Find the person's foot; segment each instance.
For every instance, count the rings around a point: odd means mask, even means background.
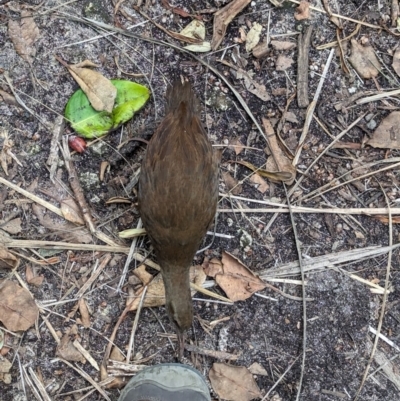
[[[155,365],[144,369],[131,379],[122,391],[118,401],[211,401],[209,391],[204,379],[201,374],[197,370],[186,365],[170,363],[166,364]]]

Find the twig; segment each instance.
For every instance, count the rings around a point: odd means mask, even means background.
[[[370,356],[366,367],[364,373],[361,383],[358,389],[353,401],[357,401],[360,395],[366,380],[368,376],[369,370],[372,364],[379,340],[379,338],[386,310],[386,305],[388,296],[388,292],[390,277],[390,273],[392,261],[393,232],[391,211],[390,207],[389,200],[386,193],[382,187],[379,182],[381,189],[386,201],[388,209],[389,225],[388,227],[389,231],[389,244],[390,250],[389,250],[387,263],[384,292],[382,301],[380,314],[374,342]]]
[[[130,363],[131,355],[134,351],[134,340],[139,318],[147,290],[147,286],[146,284],[142,293],[141,297],[140,302],[136,311],[135,318],[133,323],[132,328],[129,344],[126,358],[126,362],[129,364]]]

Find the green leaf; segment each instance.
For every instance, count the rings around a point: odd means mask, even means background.
[[[80,89],[73,94],[66,105],[65,114],[65,118],[70,122],[73,129],[79,134],[85,138],[90,139],[97,138],[105,135],[112,130],[115,129],[132,118],[135,112],[142,108],[147,101],[150,95],[147,88],[139,84],[130,81],[120,80],[111,80],[112,84],[117,88],[117,95],[112,113],[104,111],[99,112],[93,109],[85,93]]]
[[[130,81],[120,80],[110,80],[117,89],[117,95],[112,113],[113,117],[113,128],[116,128],[131,119],[136,111],[140,110],[146,103],[149,97],[149,92],[146,87]]]

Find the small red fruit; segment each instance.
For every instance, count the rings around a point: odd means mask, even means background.
[[[76,136],[73,135],[69,137],[68,142],[69,145],[71,149],[79,153],[83,153],[86,149],[87,145],[85,140],[83,138]]]

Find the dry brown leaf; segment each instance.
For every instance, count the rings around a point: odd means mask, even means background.
[[[153,276],[149,273],[146,271],[146,267],[145,265],[141,265],[136,269],[131,272],[137,277],[138,277],[144,286],[150,284],[150,283],[153,279]]]
[[[9,331],[25,331],[33,325],[38,316],[39,311],[37,306],[29,291],[10,280],[0,280],[0,320]]]
[[[0,268],[5,269],[3,268],[13,269],[17,268],[19,265],[19,259],[8,251],[6,248],[0,247]]]
[[[268,140],[269,148],[273,156],[269,157],[266,164],[266,170],[270,171],[277,170],[281,172],[291,173],[292,179],[285,181],[286,185],[291,185],[293,182],[295,177],[296,171],[290,160],[284,153],[279,146],[277,140],[276,135],[271,124],[269,120],[264,118],[262,119],[264,127]]]
[[[153,307],[165,305],[165,289],[161,274],[157,274],[154,278],[148,273],[145,270],[145,264],[136,269],[134,272],[147,286],[146,294],[143,303],[142,307]],[[190,281],[200,286],[204,283],[206,276],[201,265],[190,267]],[[133,296],[129,296],[125,305],[129,306],[129,311],[134,311],[138,308],[144,287],[142,287],[135,292]],[[192,291],[192,296],[194,295],[195,291]]]
[[[0,100],[9,105],[18,106],[19,106],[19,104],[13,95],[11,95],[4,91],[0,89]]]
[[[244,81],[245,86],[248,91],[264,101],[267,101],[271,100],[270,96],[268,93],[265,85],[257,83],[255,80],[253,80],[247,72],[239,68],[236,72],[236,77],[239,79],[243,79]]]
[[[297,43],[285,41],[280,41],[272,40],[270,43],[272,47],[276,50],[281,51],[291,50],[295,48]]]
[[[26,280],[28,284],[33,285],[37,287],[40,287],[42,283],[43,283],[44,277],[43,275],[37,275],[36,269],[30,265],[28,264],[26,267]]]
[[[373,48],[369,45],[364,46],[358,42],[354,38],[351,41],[351,55],[348,59],[349,61],[360,76],[365,79],[370,79],[376,77],[381,69],[380,63],[376,56]]]
[[[233,177],[231,175],[229,172],[222,172],[222,177],[226,186],[227,191],[228,191],[234,195],[239,195],[242,191],[242,185],[237,183],[239,182]]]
[[[32,16],[31,12],[26,10],[22,10],[20,19],[13,20],[12,18],[9,18],[8,29],[8,33],[17,53],[26,61],[31,65],[36,52],[34,45],[39,36],[39,30]]]
[[[236,155],[238,155],[243,151],[244,147],[244,146],[238,138],[235,138],[230,141],[229,140],[229,144],[234,150]]]
[[[396,111],[391,113],[385,118],[382,121],[378,127],[374,132],[372,136],[366,143],[371,146],[377,148],[400,149],[400,133],[399,129],[400,125],[400,111]]]
[[[187,37],[195,39],[199,39],[204,40],[206,31],[205,32],[205,27],[204,22],[196,20],[192,20],[186,27],[181,30],[180,34]]]
[[[393,54],[393,59],[392,66],[397,75],[400,76],[400,47],[398,47],[395,51],[394,56]]]
[[[67,198],[63,200],[62,200],[60,204],[60,208],[63,215],[66,220],[72,223],[79,225],[85,225],[85,223],[81,214],[79,207],[76,203],[72,198]]]
[[[259,174],[255,173],[250,178],[250,182],[251,182],[256,185],[255,186],[258,191],[262,193],[264,193],[269,189],[269,185],[268,184]]]
[[[269,47],[268,42],[262,42],[255,47],[252,52],[253,56],[257,58],[262,58],[266,56],[267,56],[270,51]]]
[[[279,181],[286,182],[291,180],[292,178],[292,174],[287,172],[278,172],[270,171],[263,169],[255,167],[254,165],[249,162],[245,161],[237,161],[234,163],[240,164],[248,168],[262,177],[271,179],[273,181]]]
[[[81,319],[83,327],[88,328],[90,327],[90,316],[88,308],[86,302],[84,298],[81,298],[79,301],[79,309],[81,317]]]
[[[308,1],[302,0],[301,0],[299,5],[296,9],[295,14],[294,16],[296,20],[300,21],[301,20],[308,19],[310,16],[310,4]]]
[[[77,228],[74,224],[67,222],[58,216],[52,213],[47,211],[44,207],[42,207],[37,204],[32,204],[32,210],[35,215],[38,219],[40,224],[50,230],[54,232],[63,239],[68,242],[83,243],[91,243],[93,239],[89,233],[83,228]]]
[[[211,43],[212,50],[216,50],[221,43],[225,35],[227,27],[237,14],[241,12],[252,0],[233,0],[228,4],[214,14],[213,31],[213,35]]]
[[[373,215],[375,216],[371,216],[376,219],[382,223],[387,224],[389,223],[389,219],[387,215]],[[391,218],[393,224],[399,224],[400,222],[400,216],[392,216],[392,220]]]
[[[266,371],[262,365],[257,362],[254,362],[248,369],[253,375],[257,375],[268,376],[268,372]]]
[[[285,56],[283,55],[279,55],[277,60],[276,63],[276,70],[279,71],[284,71],[289,68],[290,68],[293,63],[293,59],[290,57]]]
[[[0,361],[0,383],[1,381],[4,382],[6,384],[11,384],[12,378],[11,374],[9,374],[9,372],[12,366],[12,363],[6,359],[5,358],[1,358]]]
[[[225,251],[222,254],[222,260],[220,261],[214,258],[209,263],[208,267],[205,269],[208,276],[214,277],[219,286],[222,288],[230,300],[234,302],[247,299],[255,292],[265,288],[267,285],[236,258]]]
[[[69,65],[57,56],[56,58],[59,62],[65,66],[84,92],[87,96],[93,108],[97,111],[106,111],[111,113],[113,109],[117,93],[117,89],[111,82],[111,81],[98,72],[88,68],[84,68],[81,66],[96,66],[88,60],[76,65]]]
[[[68,361],[75,362],[77,362],[86,363],[86,359],[84,357],[73,344],[73,342],[68,334],[64,334],[59,343],[56,350],[56,355]]]
[[[12,160],[12,159],[16,161],[19,166],[23,166],[22,165],[16,156],[12,153],[12,148],[14,145],[13,141],[9,138],[7,129],[3,128],[0,128],[0,142],[2,142],[2,148],[0,152],[0,164],[4,171],[7,176],[8,174],[8,164],[10,164]]]
[[[0,228],[10,234],[16,234],[20,233],[22,229],[21,224],[21,218],[15,218],[5,223],[0,225]]]
[[[263,26],[258,23],[254,23],[247,35],[246,38],[246,44],[245,46],[246,52],[249,52],[259,43],[261,34],[262,27]]]
[[[212,387],[219,397],[226,400],[235,401],[249,401],[253,399],[261,397],[261,393],[251,373],[244,367],[234,366],[223,363],[214,363],[212,368],[210,369],[209,376]]]

